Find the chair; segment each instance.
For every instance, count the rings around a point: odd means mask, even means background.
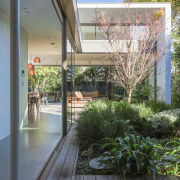
[[[82,95],[85,97],[91,97],[93,100],[98,99],[98,91],[89,92],[83,91],[82,90]]]
[[[75,101],[75,103],[84,103],[82,104],[89,102],[87,101],[92,101],[92,97],[84,97],[80,91],[76,91],[74,92],[67,92],[67,102],[70,103],[73,101]]]

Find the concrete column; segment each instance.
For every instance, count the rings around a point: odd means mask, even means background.
[[[63,132],[63,136],[67,134],[67,20],[65,16],[63,15],[62,38],[62,124]]]
[[[20,165],[19,140],[19,52],[20,32],[20,23],[19,19],[20,15],[19,14],[19,10],[20,0],[11,0],[10,3],[10,114],[10,152],[11,168],[11,180],[19,180],[20,178]]]
[[[157,96],[157,100],[166,102],[167,104],[171,104],[171,5],[166,5],[165,11],[164,24],[164,30],[158,40],[164,41],[162,43],[165,49],[165,53],[164,55],[158,63],[157,66],[157,86],[160,87],[160,91],[158,95]]]
[[[165,56],[166,62],[166,73],[165,77],[166,81],[165,88],[165,101],[167,104],[171,104],[171,5],[170,5],[166,8],[165,17],[166,17],[165,22],[165,32],[166,48],[166,58]]]

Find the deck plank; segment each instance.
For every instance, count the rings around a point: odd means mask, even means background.
[[[72,125],[71,129],[68,134],[64,142],[61,151],[60,149],[60,153],[56,160],[56,161],[53,166],[47,179],[48,180],[58,180],[60,176],[64,163],[66,159],[66,158],[70,145],[72,139],[75,131],[75,125]]]
[[[66,160],[63,167],[62,172],[61,172],[59,180],[71,180],[73,175],[74,166],[76,159],[77,152],[78,148],[78,146],[76,142],[76,134],[75,132],[71,141],[70,147],[67,155]]]
[[[96,180],[108,180],[108,179],[107,175],[96,175]]]
[[[84,179],[83,175],[76,175],[71,179],[74,180],[84,180]]]
[[[108,175],[107,178],[108,176],[108,180],[121,180],[120,176],[116,175]]]
[[[96,180],[96,179],[95,175],[84,175],[84,180]]]

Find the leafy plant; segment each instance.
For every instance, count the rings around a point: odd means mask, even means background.
[[[103,171],[105,173],[113,173],[122,175],[123,174],[124,176],[128,174],[132,175],[149,174],[158,174],[158,168],[162,169],[163,172],[163,165],[157,161],[161,160],[160,159],[160,154],[163,149],[161,145],[157,145],[153,143],[149,137],[145,138],[139,135],[133,134],[125,134],[127,135],[123,138],[118,138],[114,139],[110,138],[106,138],[107,142],[103,145],[103,149],[107,151],[101,155],[101,158],[100,163],[104,165],[105,165],[105,167]]]
[[[164,161],[168,161],[167,160],[170,162],[166,165],[166,174],[169,175],[180,175],[180,141],[178,140],[172,140],[166,144],[167,149],[168,149],[166,153],[165,153],[163,157]],[[169,146],[171,147],[169,150]]]
[[[83,175],[92,174],[92,170],[89,168],[89,164],[88,161],[82,161],[77,163],[76,174],[82,174]]]

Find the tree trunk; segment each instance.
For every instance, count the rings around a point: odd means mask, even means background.
[[[132,103],[131,102],[131,99],[132,93],[131,90],[128,94],[128,104]]]

